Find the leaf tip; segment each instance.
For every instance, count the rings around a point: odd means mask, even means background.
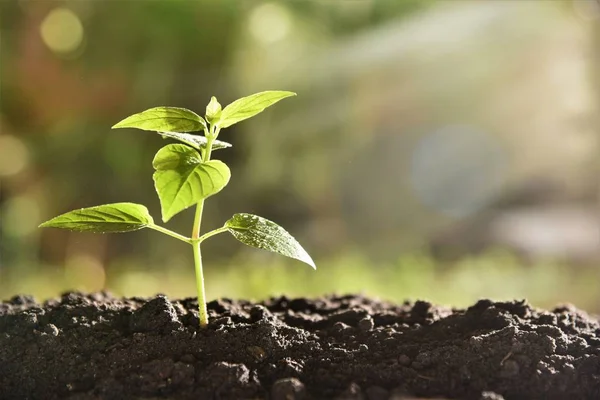
[[[38,228],[49,228],[56,227],[55,223],[53,222],[55,221],[57,217],[54,217],[38,225]]]
[[[161,220],[165,223],[169,222],[178,212],[182,211],[183,210],[177,211],[173,210],[172,206],[171,204],[171,208],[163,207],[161,202]]]
[[[124,125],[122,124],[124,120],[122,121],[121,121],[115,124],[110,128],[113,129],[117,129],[125,127],[126,126],[122,126]]]
[[[308,265],[314,270],[317,270],[316,265],[314,261],[310,255],[305,251],[303,257],[299,258],[300,260]]]

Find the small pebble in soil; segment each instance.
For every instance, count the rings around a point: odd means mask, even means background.
[[[252,322],[256,322],[260,320],[268,320],[273,318],[273,315],[269,312],[267,308],[261,305],[254,305],[250,310],[250,317]]]
[[[405,366],[406,366],[410,365],[411,361],[410,357],[404,354],[403,354],[398,357],[398,361],[400,365]]]
[[[358,323],[358,328],[362,331],[366,332],[371,331],[374,327],[374,323],[373,319],[369,316],[368,317],[361,319]]]
[[[348,329],[350,329],[350,326],[343,322],[339,321],[334,323],[331,329],[332,332],[338,333],[342,332]]]
[[[568,374],[573,374],[575,371],[575,367],[572,365],[574,364],[566,363],[563,368],[563,371]]]
[[[389,327],[384,329],[383,328],[383,333],[388,337],[390,337],[396,333],[397,333],[395,329],[391,327]]]
[[[277,380],[272,386],[271,391],[271,400],[303,400],[307,398],[307,395],[305,386],[301,381],[296,378],[286,378]]]
[[[483,391],[479,400],[504,400],[504,397],[498,394],[493,392],[485,391],[484,393]]]
[[[250,355],[254,357],[257,361],[261,361],[265,359],[267,357],[266,353],[264,349],[258,346],[248,346],[246,349]]]
[[[421,369],[426,368],[430,366],[434,363],[434,356],[429,352],[420,352],[416,357],[412,364],[412,367],[416,369]]]
[[[48,334],[52,336],[58,336],[59,334],[59,329],[53,324],[49,324],[44,327],[43,331]]]
[[[340,396],[336,397],[336,400],[364,400],[364,395],[363,397],[362,391],[360,387],[357,383],[353,382],[347,387],[347,388]]]
[[[188,364],[192,364],[196,362],[196,358],[191,354],[184,354],[180,359],[181,362]]]

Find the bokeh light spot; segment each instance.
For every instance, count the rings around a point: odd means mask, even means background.
[[[8,199],[3,206],[1,214],[2,230],[7,236],[22,237],[32,233],[38,227],[40,216],[40,208],[35,198],[27,195],[20,195]]]
[[[60,7],[52,10],[41,23],[40,30],[41,37],[44,42],[53,52],[63,54],[68,54],[77,50],[83,42],[84,34],[83,26],[78,16],[72,11],[64,7]]]
[[[258,6],[250,13],[249,24],[249,28],[250,32],[257,41],[266,44],[273,43],[285,38],[290,32],[292,24],[292,20],[288,10],[280,4],[274,3],[265,3]]]
[[[413,190],[422,203],[447,216],[461,218],[477,212],[491,202],[505,183],[507,162],[505,152],[497,138],[484,132],[464,126],[448,126],[427,135],[421,139],[413,153],[411,165],[411,183]]]
[[[13,136],[7,135],[0,135],[0,176],[9,176],[14,175],[22,171],[27,165],[29,161],[29,152],[25,144],[19,139]]]

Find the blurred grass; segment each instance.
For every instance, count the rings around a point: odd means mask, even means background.
[[[502,251],[491,251],[483,255],[464,258],[456,262],[440,265],[427,255],[415,253],[403,255],[394,263],[373,263],[359,254],[345,254],[334,258],[317,260],[317,272],[293,261],[255,252],[243,253],[227,263],[206,263],[206,286],[209,299],[220,297],[260,299],[274,295],[299,296],[316,296],[329,293],[361,293],[378,298],[401,302],[407,299],[421,299],[456,307],[468,306],[481,297],[495,300],[526,299],[536,307],[549,308],[566,301],[590,312],[600,311],[597,284],[600,272],[594,269],[585,269],[576,274],[565,264],[549,261],[525,265],[512,255]],[[17,293],[33,294],[39,301],[56,296],[67,290],[92,291],[106,289],[118,295],[129,296],[150,296],[161,292],[173,298],[195,296],[193,266],[184,259],[174,260],[171,265],[143,270],[132,261],[123,260],[108,267],[106,271],[82,258],[79,265],[68,265],[63,268],[45,268],[40,272],[9,276],[6,272],[0,275],[0,297],[6,299]]]

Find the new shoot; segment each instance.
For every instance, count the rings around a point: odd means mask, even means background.
[[[213,96],[206,108],[204,118],[189,109],[170,107],[156,107],[128,117],[111,128],[134,128],[156,132],[163,137],[176,140],[180,143],[166,145],[157,152],[153,161],[155,171],[153,175],[154,185],[160,201],[163,222],[167,222],[175,215],[192,206],[196,207],[190,238],[156,224],[145,205],[125,202],[101,205],[68,212],[41,224],[40,227],[62,228],[80,232],[115,233],[134,231],[144,228],[152,229],[182,241],[192,246],[197,288],[200,326],[205,327],[208,322],[202,260],[201,245],[204,240],[221,233],[228,232],[239,241],[249,246],[270,251],[299,260],[316,269],[313,260],[298,242],[285,230],[275,223],[259,216],[243,213],[235,214],[220,228],[201,234],[201,227],[205,200],[221,191],[230,181],[230,171],[227,165],[221,161],[212,158],[213,151],[230,147],[229,143],[217,140],[222,130],[258,114],[268,107],[287,97],[296,96],[292,91],[265,91],[241,98],[223,108]]]

